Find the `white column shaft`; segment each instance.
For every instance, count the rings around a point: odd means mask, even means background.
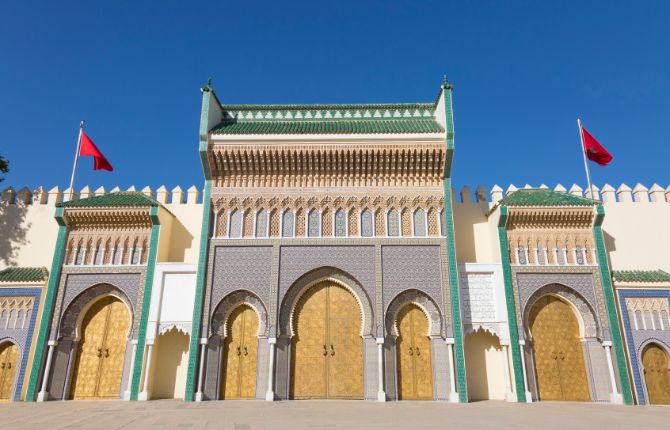
[[[43,401],[46,399],[48,382],[49,380],[50,369],[52,360],[53,352],[55,344],[50,343],[49,346],[45,368],[40,393],[38,393],[38,401]]]
[[[269,339],[269,353],[268,380],[268,388],[266,394],[266,401],[274,401],[274,377],[275,357],[276,339]]]

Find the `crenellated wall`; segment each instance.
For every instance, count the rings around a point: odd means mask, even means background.
[[[0,203],[0,268],[8,266],[26,266],[51,267],[57,234],[58,226],[54,216],[57,203],[75,198],[83,198],[101,195],[122,190],[117,187],[108,191],[101,187],[93,191],[87,186],[72,194],[70,189],[62,190],[56,187],[46,191],[42,186],[33,191],[23,187],[18,192],[11,186],[2,191]],[[170,262],[197,263],[203,205],[200,191],[194,185],[185,191],[178,186],[169,191],[164,185],[155,190],[148,187],[141,188],[141,192],[153,197],[176,217],[170,228],[169,248],[164,251],[161,261]],[[125,191],[137,191],[132,186]]]
[[[603,203],[606,215],[603,226],[606,243],[613,270],[640,269],[663,269],[670,272],[670,261],[667,257],[666,244],[670,243],[670,186],[663,188],[656,184],[648,188],[640,184],[632,188],[625,184],[615,188],[607,184],[600,189],[594,186],[594,197]],[[33,191],[24,187],[18,191],[11,187],[3,190],[0,205],[0,266],[50,266],[58,228],[54,216],[56,202],[71,199],[71,190],[60,190],[57,186],[48,191],[41,187]],[[489,189],[480,186],[473,191],[467,186],[455,193],[454,211],[458,261],[464,263],[494,263],[501,262],[495,220],[487,215],[498,201],[518,188],[512,184],[505,190],[497,185]],[[185,191],[178,186],[169,191],[164,185],[155,190],[145,186],[141,191],[155,198],[175,215],[166,261],[196,263],[203,207],[200,190],[193,186]],[[117,187],[108,191],[101,187],[93,191],[87,186],[73,196],[83,198],[121,190]],[[567,189],[559,184],[553,189],[588,198],[589,193],[576,184]],[[130,187],[127,191],[134,191],[136,187]],[[528,184],[522,188],[533,188]],[[548,188],[544,184],[537,188]]]

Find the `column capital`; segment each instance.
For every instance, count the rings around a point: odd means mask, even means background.
[[[49,340],[48,342],[48,346],[54,346],[54,347],[58,345],[58,341],[56,340]]]
[[[603,341],[602,344],[603,347],[612,347],[613,344],[612,341]]]
[[[445,342],[447,345],[451,345],[455,344],[455,338],[447,338],[446,337]]]
[[[199,340],[200,345],[206,345],[208,342],[208,338],[200,338],[200,342]]]
[[[521,346],[525,346],[526,343],[525,340],[519,340],[519,345]]]
[[[277,342],[277,338],[275,337],[269,337],[268,339],[268,343],[271,344],[276,344]]]
[[[385,339],[383,337],[379,337],[375,339],[377,345],[383,345],[385,343]]]

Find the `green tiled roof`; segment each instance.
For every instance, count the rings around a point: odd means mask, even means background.
[[[252,121],[224,121],[213,128],[210,133],[217,134],[372,134],[395,133],[441,133],[445,130],[433,119],[420,119],[339,120],[326,120],[322,121],[316,120]]]
[[[93,207],[140,207],[159,206],[158,202],[152,198],[140,192],[115,192],[99,196],[97,196],[58,203],[56,206],[66,208]]]
[[[9,267],[0,271],[0,282],[37,282],[44,281],[48,276],[48,270],[43,267]]]
[[[613,271],[612,276],[615,281],[624,282],[670,282],[670,274],[662,270],[622,270],[618,271]]]
[[[224,120],[209,131],[214,134],[369,134],[396,133],[442,133],[445,129],[435,120],[435,103],[388,103],[384,104],[263,104],[256,105],[246,104],[235,104],[221,105]]]
[[[225,111],[281,111],[314,110],[325,111],[329,110],[333,111],[338,110],[387,110],[410,109],[424,109],[433,110],[435,106],[434,103],[371,103],[367,104],[225,104],[221,106]]]
[[[548,189],[521,189],[513,192],[499,202],[499,205],[510,206],[520,206],[522,207],[535,206],[592,206],[600,203],[564,192],[553,191]]]

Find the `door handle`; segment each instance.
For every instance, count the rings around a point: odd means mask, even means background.
[[[331,349],[331,356],[334,356],[335,354],[335,352],[333,344],[330,345]]]
[[[420,356],[420,351],[418,347],[415,347],[417,357],[418,356]]]
[[[109,349],[107,349],[109,348],[105,349],[105,358],[109,357]]]
[[[323,347],[324,349],[323,356],[327,356],[328,353],[327,348],[327,347],[324,343]]]
[[[246,356],[248,355],[248,351],[246,345],[244,348],[244,355]]]
[[[98,348],[97,351],[97,357],[100,357],[98,358],[102,357],[102,348]]]
[[[6,364],[7,363],[2,363],[2,366],[1,364],[0,368],[4,369]]]
[[[12,365],[11,367],[11,363],[7,363],[7,369],[11,369]]]
[[[241,348],[238,346],[237,345],[236,352],[237,350],[237,355],[240,356],[241,354]]]
[[[411,356],[413,355],[413,351],[412,347],[409,347],[409,355]]]

